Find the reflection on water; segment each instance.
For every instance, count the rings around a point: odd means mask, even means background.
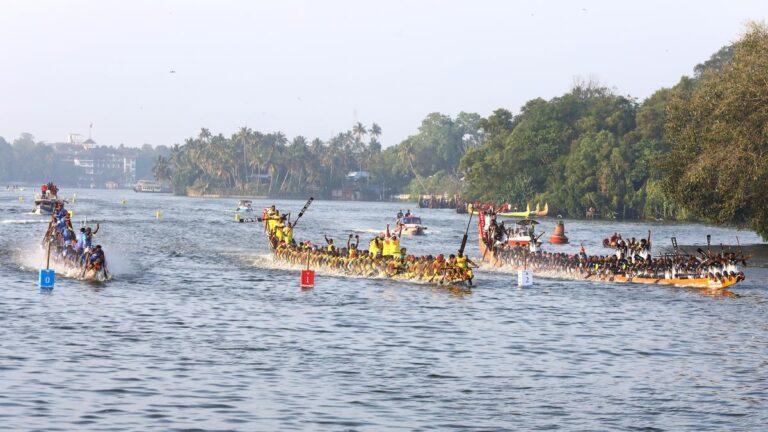
[[[536,279],[534,287],[518,289],[513,273],[479,271],[471,293],[424,285],[317,274],[316,289],[301,291],[298,272],[271,262],[259,226],[231,221],[236,200],[191,199],[135,193],[79,190],[75,215],[103,223],[97,240],[105,246],[116,280],[101,286],[60,278],[52,295],[39,295],[35,270],[40,260],[35,249],[45,228],[12,193],[0,192],[0,425],[4,429],[126,429],[345,430],[424,429],[489,430],[573,429],[760,430],[767,422],[768,268],[749,267],[746,281],[734,288],[739,298],[710,298],[695,291],[664,287]],[[573,252],[582,241],[590,252],[600,253],[602,238],[615,231],[640,236],[652,229],[658,245],[674,234],[681,244],[703,244],[709,232],[714,242],[752,244],[760,241],[753,233],[696,225],[565,221]],[[320,241],[323,234],[340,238],[382,230],[400,206],[386,203],[342,203],[317,201],[297,229],[297,237]],[[430,231],[429,236],[405,239],[404,246],[416,253],[449,253],[459,248],[467,217],[444,210],[419,211]],[[277,206],[297,211],[304,202],[282,201]],[[477,257],[474,231],[468,246],[470,257]],[[545,220],[542,228],[551,232],[554,220]]]

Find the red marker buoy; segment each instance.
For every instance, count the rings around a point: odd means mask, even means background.
[[[301,288],[314,288],[315,271],[307,269],[301,271]]]
[[[302,289],[313,289],[314,287],[315,272],[310,269],[310,258],[309,251],[307,251],[306,262],[306,269],[301,271],[301,280],[300,285]]]

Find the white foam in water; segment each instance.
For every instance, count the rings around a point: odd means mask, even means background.
[[[22,220],[18,219],[8,219],[6,220],[2,220],[1,219],[0,224],[41,224],[45,223],[46,224],[50,222],[46,220],[36,219],[26,219]]]
[[[22,246],[14,255],[14,259],[23,270],[34,271],[45,268],[47,251],[38,244],[30,244]],[[118,252],[105,251],[108,272],[111,278],[115,278],[117,275],[130,273],[132,267],[130,259]],[[79,279],[83,270],[64,266],[52,259],[49,266],[60,276]],[[120,250],[118,247],[115,251]]]

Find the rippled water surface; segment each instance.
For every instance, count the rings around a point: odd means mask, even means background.
[[[41,294],[35,285],[41,256],[36,247],[46,228],[45,218],[29,215],[31,193],[0,193],[0,430],[160,430],[197,428],[207,430],[552,430],[764,430],[768,420],[768,269],[748,267],[747,281],[736,288],[739,298],[712,298],[684,289],[536,279],[533,287],[518,289],[511,273],[479,271],[475,290],[466,294],[417,284],[318,275],[316,289],[301,292],[297,272],[272,263],[259,226],[232,222],[235,199],[191,199],[134,193],[78,190],[74,218],[102,221],[98,242],[104,245],[115,279],[104,286],[60,278],[52,295]],[[296,237],[321,241],[323,232],[339,239],[356,232],[365,240],[385,225],[402,205],[317,201],[299,224]],[[599,241],[614,230],[639,237],[651,230],[658,245],[675,234],[681,244],[702,243],[709,232],[715,243],[760,243],[754,233],[697,225],[565,221],[568,233],[576,243],[583,241],[589,252],[600,253]],[[417,253],[456,251],[468,217],[446,210],[420,210],[429,234],[402,244]],[[296,213],[304,202],[283,200],[277,206]],[[470,256],[477,257],[476,238],[472,229]],[[542,225],[551,232],[551,218]]]

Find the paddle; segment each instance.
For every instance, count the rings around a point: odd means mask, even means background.
[[[85,254],[84,266],[80,278],[83,278],[89,267],[89,262],[91,253],[89,252]]]
[[[463,236],[462,240],[461,245],[458,252],[463,255],[466,245],[468,238],[468,232],[471,224],[472,218],[472,213],[470,213],[470,214],[467,226],[465,230],[465,234]]]
[[[311,197],[310,197],[299,213],[296,219],[290,226],[295,227],[298,222],[315,198]]]
[[[738,236],[736,236],[737,245],[739,248],[740,253],[744,266],[747,267],[747,264],[743,250],[743,249],[740,244],[740,242]]]

